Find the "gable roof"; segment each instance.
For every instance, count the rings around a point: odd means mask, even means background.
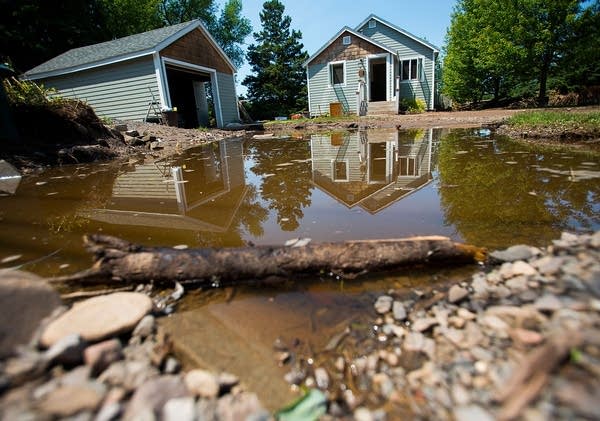
[[[29,70],[24,74],[27,78],[36,79],[79,71],[152,54],[159,51],[195,29],[200,28],[234,72],[236,71],[235,66],[198,19],[194,20],[100,43],[72,49],[49,60]]]
[[[399,33],[404,35],[422,44],[431,49],[435,52],[439,53],[440,49],[434,45],[423,39],[381,18],[374,14],[371,14],[355,28],[357,32],[372,19],[377,21],[394,30]]]
[[[354,36],[364,40],[369,43],[393,54],[395,54],[395,52],[382,44],[358,32],[347,26],[345,26],[316,52],[306,60],[303,64],[304,68],[313,60],[317,57],[345,32],[348,32]]]

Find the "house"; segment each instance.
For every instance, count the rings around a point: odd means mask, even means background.
[[[432,181],[432,129],[411,132],[394,130],[390,131],[380,130],[376,132],[363,131],[348,133],[335,133],[324,135],[311,135],[311,143],[312,181],[314,185],[340,203],[349,208],[360,207],[370,213],[375,214],[424,187]]]
[[[57,89],[60,96],[84,100],[93,107],[99,116],[123,120],[145,120],[148,116],[157,117],[161,110],[177,109],[180,125],[187,127],[207,126],[210,102],[212,102],[217,126],[223,127],[229,123],[239,121],[234,75],[237,69],[198,19],[183,23],[88,46],[72,49],[26,72],[24,78],[42,83],[46,87]],[[212,101],[207,101],[207,90],[212,94]]]
[[[377,113],[398,113],[401,98],[424,100],[427,109],[434,109],[435,75],[435,64],[440,50],[430,43],[374,15],[370,15],[354,29],[347,27],[343,28],[304,63],[307,73],[309,108],[311,116],[323,115],[341,106],[344,113],[361,115]]]

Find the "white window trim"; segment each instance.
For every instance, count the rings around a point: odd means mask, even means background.
[[[332,62],[328,62],[328,79],[329,87],[340,86],[346,86],[347,75],[347,71],[346,61],[336,61]],[[340,64],[344,65],[343,66],[343,83],[339,84],[334,84],[333,81],[333,77],[332,68],[334,65],[338,65]]]
[[[347,36],[343,36],[342,40],[342,44],[345,45],[351,45],[352,41],[351,40],[351,36],[349,35],[345,35]]]
[[[424,73],[425,61],[425,56],[419,55],[415,56],[398,57],[399,65],[399,69],[400,83],[409,83],[417,81],[423,81],[426,77]],[[414,59],[421,60],[421,69],[419,69],[419,65],[417,63],[417,72],[419,72],[419,77],[415,79],[410,78],[408,79],[402,79],[402,62],[412,60]]]
[[[349,161],[348,159],[344,159],[340,160],[332,159],[331,162],[331,177],[332,181],[337,182],[348,182],[349,180]],[[336,162],[344,162],[346,165],[346,173],[345,178],[336,178],[335,166]]]

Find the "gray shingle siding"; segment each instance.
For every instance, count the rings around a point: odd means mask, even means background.
[[[345,63],[345,85],[331,86],[330,82],[329,67],[328,63],[308,65],[308,74],[310,86],[309,92],[310,98],[310,114],[313,116],[329,114],[329,103],[340,102],[345,113],[356,113],[357,105],[357,100],[356,93],[358,85],[358,80],[359,60],[347,60]]]
[[[419,81],[401,81],[400,86],[400,98],[418,98],[423,99],[426,103],[428,108],[430,108],[432,87],[433,82],[432,77],[432,73],[434,65],[432,49],[425,45],[377,21],[376,28],[369,28],[367,23],[358,31],[380,43],[397,52],[399,59],[408,58],[423,57],[423,67],[424,79]]]
[[[62,97],[84,100],[93,107],[97,114],[101,116],[124,120],[142,120],[146,115],[148,104],[152,99],[149,88],[157,100],[159,99],[158,86],[153,62],[151,57],[147,57],[70,74],[41,80],[44,86],[57,89]]]
[[[239,122],[240,118],[238,113],[236,92],[235,87],[235,81],[233,75],[216,72],[222,113],[223,123],[225,125],[232,122]]]

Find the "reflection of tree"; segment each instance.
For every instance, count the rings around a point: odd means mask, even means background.
[[[520,242],[544,244],[555,238],[565,229],[591,230],[598,225],[597,209],[593,207],[598,201],[600,193],[600,182],[596,179],[577,182],[572,182],[567,174],[556,176],[543,170],[545,166],[556,168],[557,154],[545,149],[539,149],[508,141],[496,141],[492,143],[473,143],[473,138],[466,139],[463,133],[454,131],[444,138],[439,145],[440,196],[447,224],[454,225],[459,233],[467,242],[490,247],[501,247]],[[583,159],[574,157],[573,160],[560,159],[561,169],[569,172],[569,165],[574,166]]]
[[[255,186],[249,185],[246,192],[244,199],[235,215],[230,227],[225,233],[211,232],[197,232],[197,247],[227,247],[244,246],[245,242],[243,238],[244,231],[255,237],[261,237],[264,232],[262,224],[268,217],[268,211],[260,205],[257,199],[258,195]]]
[[[263,177],[262,184],[262,198],[269,202],[269,209],[277,210],[277,222],[284,231],[295,231],[299,226],[299,221],[303,216],[302,208],[311,205],[311,164],[307,161],[310,157],[310,150],[306,141],[263,140],[251,146],[256,164],[252,168],[253,173]],[[295,160],[306,160],[306,162],[291,162]],[[268,174],[274,174],[274,176],[264,177]],[[286,166],[281,164],[292,164]]]

